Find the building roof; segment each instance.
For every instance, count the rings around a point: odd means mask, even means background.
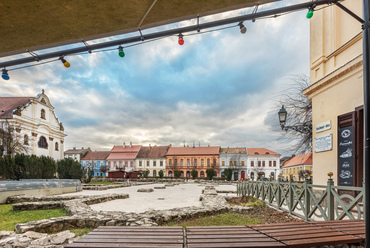
[[[0,97],[0,119],[1,119],[13,118],[13,111],[14,111],[18,108],[16,107],[21,107],[21,108],[25,106],[30,102],[33,97]]]
[[[141,148],[141,145],[127,145],[123,146],[114,146],[110,152],[109,157],[108,155],[107,160],[111,160],[128,159],[135,159],[137,155]]]
[[[109,156],[110,152],[111,151],[88,151],[86,154],[81,160],[104,160]]]
[[[162,158],[166,156],[167,152],[170,147],[170,145],[168,146],[156,146],[142,147],[139,152],[137,156],[137,158]]]
[[[236,147],[238,148],[221,148],[220,150],[220,154],[229,154],[233,153],[233,154],[237,153],[246,154],[247,152],[246,148],[240,148]]]
[[[167,155],[173,155],[171,156],[182,155],[219,155],[220,150],[220,146],[213,146],[209,147],[170,147],[167,153]]]
[[[285,168],[300,165],[304,165],[302,164],[308,165],[312,165],[312,152],[311,152],[309,153],[308,153],[292,157],[292,158],[285,163],[282,167]]]
[[[280,155],[280,154],[273,151],[269,150],[265,148],[247,148],[247,154],[250,155],[263,155],[267,154],[272,155]]]
[[[91,150],[90,148],[84,149],[85,148],[77,149],[74,147],[73,149],[69,149],[64,152],[64,155],[69,154],[81,154],[83,157],[88,151],[92,151]]]

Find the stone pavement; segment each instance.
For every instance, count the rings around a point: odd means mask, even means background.
[[[172,187],[167,186],[166,189],[154,189],[154,187],[160,187],[166,184],[154,184],[135,186],[114,189],[110,189],[102,191],[97,191],[85,190],[81,192],[65,194],[63,195],[89,195],[112,194],[118,194],[127,193],[130,197],[127,199],[117,200],[96,204],[89,206],[96,211],[116,211],[140,213],[152,210],[166,210],[174,208],[193,207],[200,207],[202,203],[198,200],[206,184],[198,184],[194,183],[182,184],[181,183]],[[236,185],[221,185],[215,186],[216,190],[236,190]],[[138,190],[143,188],[151,188],[155,190],[152,192],[137,192]]]

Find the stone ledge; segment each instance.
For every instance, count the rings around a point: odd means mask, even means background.
[[[154,192],[154,189],[150,188],[140,188],[142,189],[138,189],[137,192]]]

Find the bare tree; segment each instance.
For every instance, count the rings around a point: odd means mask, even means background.
[[[278,119],[277,113],[283,104],[288,114],[285,127],[292,127],[285,129],[280,140],[287,143],[295,140],[296,144],[291,150],[292,153],[303,154],[312,151],[312,103],[305,94],[303,96],[303,90],[310,86],[309,78],[304,75],[296,75],[291,78],[291,82],[287,90],[285,90],[279,94],[280,98],[277,102],[275,109],[269,114],[270,121],[276,123]],[[280,127],[275,130],[281,132]]]
[[[0,156],[7,155],[14,155],[20,153],[28,153],[27,144],[28,146],[28,137],[27,135],[27,140],[22,140],[21,133],[21,125],[13,122],[9,122],[7,119],[4,119],[0,120]]]

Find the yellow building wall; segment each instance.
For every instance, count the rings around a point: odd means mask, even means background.
[[[310,74],[311,86],[303,92],[312,100],[313,136],[313,183],[318,184],[325,185],[328,179],[327,172],[333,172],[335,184],[337,184],[337,134],[338,130],[337,123],[339,115],[354,111],[356,107],[363,105],[362,48],[362,43],[361,24],[337,6],[332,6],[315,12],[310,22]],[[323,152],[315,152],[315,138],[330,133],[332,134],[332,150]],[[351,0],[342,2],[347,8],[354,12],[362,18],[362,0]],[[315,130],[316,125],[331,120],[331,129],[317,134]]]

